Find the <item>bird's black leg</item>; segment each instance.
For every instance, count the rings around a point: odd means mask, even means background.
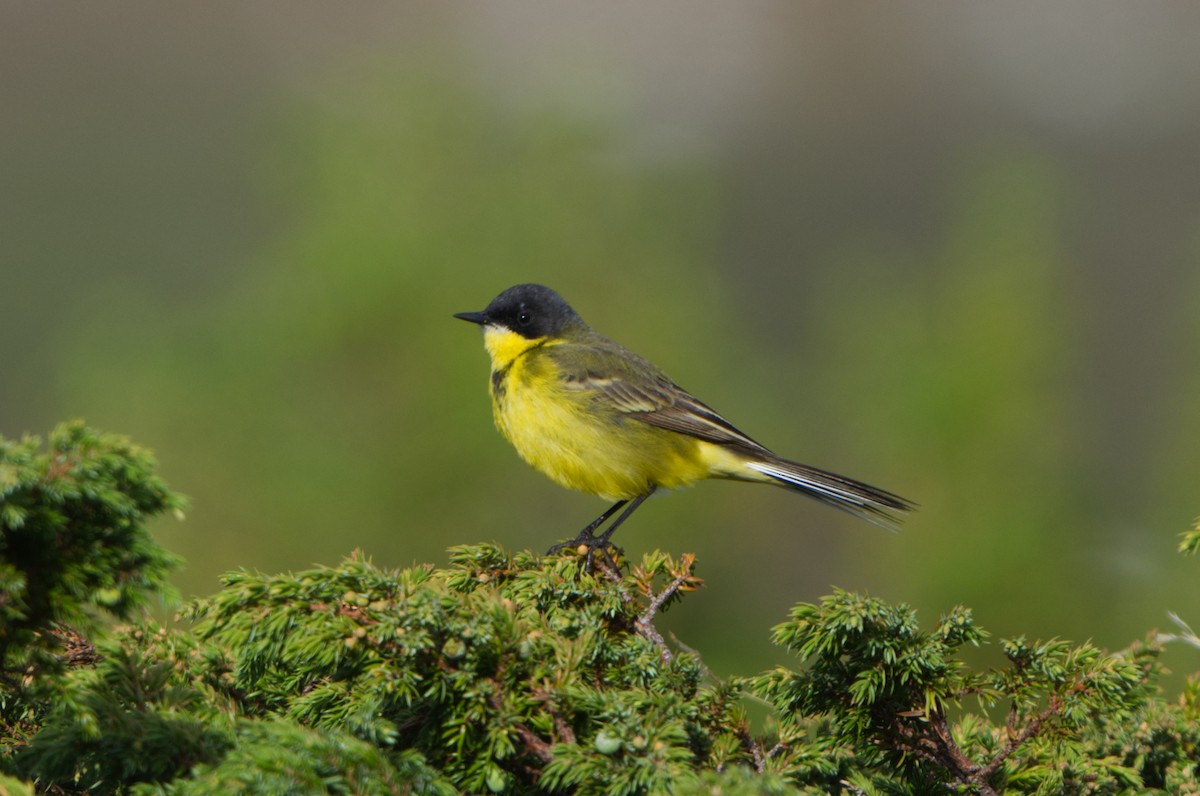
[[[610,545],[610,539],[616,529],[648,498],[653,494],[656,488],[652,485],[649,491],[635,498],[598,539],[604,545]]]
[[[547,555],[553,555],[564,549],[580,546],[580,544],[587,545],[590,549],[595,543],[594,531],[606,521],[617,511],[629,501],[627,500],[619,500],[587,526],[573,539],[554,545],[547,551]]]
[[[596,550],[605,550],[613,545],[610,540],[615,531],[656,489],[652,486],[647,492],[634,498],[631,502],[626,500],[618,501],[578,534],[575,539],[555,545],[548,551],[548,556],[565,549],[582,545],[587,547],[587,566],[591,567],[592,559]],[[627,504],[630,503],[611,525],[597,537],[594,532],[617,511]]]

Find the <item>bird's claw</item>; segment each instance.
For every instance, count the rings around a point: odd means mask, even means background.
[[[598,552],[603,564],[613,571],[619,573],[619,562],[623,555],[623,551],[610,541],[607,533],[598,537],[589,532],[583,532],[573,539],[556,544],[547,551],[547,555],[556,555],[567,549],[574,550],[577,554],[585,556],[585,566],[590,571],[595,571],[596,557]]]

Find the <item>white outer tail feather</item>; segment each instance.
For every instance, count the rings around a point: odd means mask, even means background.
[[[910,510],[911,506],[901,499],[872,487],[802,465],[790,466],[791,462],[746,461],[744,466],[771,479],[778,485],[798,490],[821,502],[849,513],[891,532],[898,532],[900,520],[894,513]],[[873,497],[867,490],[882,493],[879,498]]]

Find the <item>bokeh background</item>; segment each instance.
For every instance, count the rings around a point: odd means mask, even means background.
[[[644,354],[746,431],[786,455],[878,484],[918,501],[923,507],[895,537],[781,490],[715,482],[650,502],[617,537],[633,557],[653,548],[696,552],[708,587],[667,616],[672,630],[720,675],[755,672],[784,658],[767,637],[791,606],[840,586],[914,604],[925,622],[961,602],[997,635],[1062,636],[1120,648],[1178,612],[1200,625],[1200,575],[1174,548],[1200,507],[1200,5],[1180,2],[943,3],[631,2],[206,2],[201,4],[5,2],[0,20],[0,434],[19,437],[75,415],[155,449],[169,483],[193,501],[186,521],[164,520],[154,532],[188,562],[176,581],[185,594],[209,594],[233,567],[278,571],[332,563],[359,546],[381,564],[444,563],[449,544],[483,541],[540,549],[575,532],[605,504],[561,490],[522,464],[493,429],[486,397],[487,365],[478,330],[450,318],[520,281],[542,281],[561,291],[594,326]],[[1197,651],[1172,648],[1168,664],[1195,671]]]

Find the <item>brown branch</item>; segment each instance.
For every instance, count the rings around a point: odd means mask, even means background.
[[[1010,719],[1008,723],[1009,740],[997,755],[985,766],[980,769],[980,775],[985,778],[989,777],[1024,743],[1038,733],[1045,722],[1060,711],[1063,703],[1058,698],[1051,698],[1046,709],[1032,718],[1020,732],[1014,735],[1016,710],[1015,703],[1010,710]]]
[[[1062,709],[1062,700],[1052,697],[1047,708],[1033,717],[1018,731],[1017,726],[1018,714],[1015,704],[1011,706],[1006,722],[1008,740],[1000,751],[985,765],[974,764],[962,751],[954,739],[944,713],[940,709],[927,716],[928,726],[933,732],[932,738],[905,725],[897,717],[891,722],[892,744],[899,751],[911,754],[941,766],[950,772],[960,784],[974,788],[984,796],[995,796],[995,791],[987,782],[1003,764],[1018,748],[1039,733],[1046,722]]]
[[[657,594],[651,593],[651,601],[646,609],[635,622],[635,627],[638,633],[652,642],[659,648],[661,660],[665,663],[670,663],[674,656],[661,634],[653,625],[653,618],[662,607],[690,578],[690,574],[685,570],[679,574],[661,591]]]
[[[890,723],[893,736],[891,743],[899,751],[911,754],[946,769],[959,784],[974,788],[984,796],[996,796],[995,792],[987,782],[985,776],[980,776],[981,767],[970,760],[960,749],[953,737],[944,714],[940,709],[935,709],[931,714],[927,714],[925,726],[932,730],[932,737],[924,732],[920,732],[902,723],[901,717],[895,716]]]
[[[755,771],[760,774],[764,773],[766,762],[766,756],[763,751],[761,744],[753,737],[744,724],[737,727],[737,735],[742,746],[746,750],[750,753],[754,761]]]
[[[539,760],[543,764],[548,764],[553,758],[549,744],[536,735],[532,730],[518,722],[514,722],[512,726],[526,746],[527,750]]]
[[[657,595],[655,595],[645,612],[639,617],[638,622],[644,624],[650,623],[653,619],[655,615],[665,602],[669,599],[686,583],[690,576],[688,572],[684,571],[675,577],[667,587]]]
[[[553,720],[557,738],[566,743],[573,744],[577,741],[572,728],[560,711],[550,692],[534,688],[531,693],[535,700],[541,702],[544,708]]]
[[[635,628],[638,634],[650,641],[659,649],[660,658],[664,664],[669,664],[673,659],[673,654],[661,634],[653,625],[646,622],[640,617],[635,623]]]
[[[544,765],[549,763],[553,758],[551,751],[551,745],[542,739],[529,728],[519,721],[513,720],[511,726],[522,741],[527,751],[535,757]],[[503,712],[503,702],[500,695],[498,682],[493,681],[494,688],[489,701],[493,709],[499,717]]]
[[[929,717],[930,725],[937,737],[938,745],[941,750],[952,762],[955,770],[961,778],[971,779],[981,768],[972,761],[961,751],[953,737],[943,711],[939,708]]]
[[[55,638],[61,645],[63,651],[57,656],[63,663],[72,668],[95,665],[102,659],[93,643],[73,628],[65,625],[56,625],[49,628],[47,634]]]
[[[961,750],[954,739],[943,712],[939,708],[930,719],[931,726],[937,736],[940,748],[953,764],[951,768],[960,783],[977,788],[978,792],[984,796],[996,796],[996,792],[988,783],[982,768],[970,760]]]

